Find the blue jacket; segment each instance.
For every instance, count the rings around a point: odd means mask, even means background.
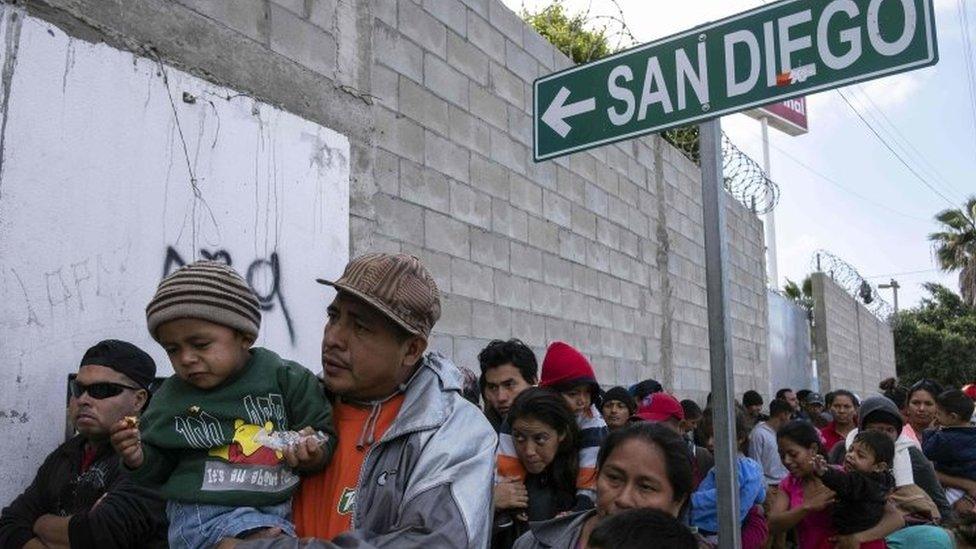
[[[976,481],[976,427],[945,427],[940,430],[931,433],[923,440],[922,449],[926,457],[932,461],[936,470],[943,473]]]
[[[750,509],[755,505],[762,504],[765,499],[766,491],[762,466],[756,461],[740,454],[737,458],[738,479],[739,487],[739,517],[740,523],[744,521]],[[715,479],[715,470],[713,466],[691,497],[691,523],[702,531],[712,533],[718,532],[718,511],[717,498],[718,492]]]

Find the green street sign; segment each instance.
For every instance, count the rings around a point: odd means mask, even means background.
[[[534,159],[538,161],[799,96],[935,64],[938,58],[932,0],[782,0],[601,59],[539,78],[534,83]]]

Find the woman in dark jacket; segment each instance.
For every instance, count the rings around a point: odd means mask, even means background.
[[[576,502],[576,482],[579,469],[578,456],[581,434],[572,411],[559,394],[547,389],[530,388],[516,398],[506,419],[510,424],[516,453],[526,472],[525,478],[498,478],[499,486],[495,499],[495,517],[492,545],[495,549],[509,548],[519,536],[528,529],[528,521],[548,520],[562,513],[573,510]]]

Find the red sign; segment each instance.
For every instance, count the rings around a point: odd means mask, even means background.
[[[795,136],[807,133],[808,128],[807,105],[804,96],[763,106],[745,112],[750,116],[757,119],[766,117],[771,126],[790,135]]]

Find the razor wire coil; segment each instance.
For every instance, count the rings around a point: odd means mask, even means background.
[[[778,203],[780,196],[779,186],[771,180],[759,164],[735,146],[723,131],[722,138],[723,179],[725,190],[739,202],[758,215],[772,211]],[[664,139],[677,148],[687,157],[697,164],[700,162],[697,125],[662,132]]]
[[[829,251],[819,249],[814,252],[811,261],[811,270],[815,272],[822,272],[828,275],[831,279],[842,287],[851,296],[865,305],[865,307],[881,320],[887,320],[893,315],[894,311],[890,304],[882,298],[876,286],[864,278],[853,266]]]

